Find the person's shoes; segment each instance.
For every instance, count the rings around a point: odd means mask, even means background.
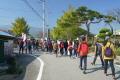
[[[75,55],[74,57],[73,55],[73,59],[76,59]]]
[[[82,70],[83,70],[83,68],[79,68]]]
[[[92,63],[90,64],[94,65],[96,64]]]
[[[115,76],[113,74],[112,78],[113,76],[113,80],[116,80]]]
[[[86,74],[86,71],[84,69],[83,74]]]
[[[105,75],[108,76],[108,74],[104,72]]]
[[[104,69],[104,66],[102,66],[102,69]]]
[[[83,70],[83,68],[79,66],[80,70]]]

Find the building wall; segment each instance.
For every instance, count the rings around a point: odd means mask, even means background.
[[[4,43],[4,53],[5,55],[9,55],[13,54],[13,42],[14,41],[10,40],[9,41]]]

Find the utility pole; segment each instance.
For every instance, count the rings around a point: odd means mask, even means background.
[[[47,33],[46,31],[47,35],[47,39],[49,36],[48,37],[49,32],[48,34],[49,27],[48,29],[49,25],[46,25],[46,27]]]
[[[45,39],[45,0],[41,1],[43,2],[43,39]]]

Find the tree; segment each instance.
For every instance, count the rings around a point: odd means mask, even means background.
[[[116,21],[116,18],[112,16],[108,15],[104,17],[104,22],[109,25],[112,33],[113,35],[113,28],[111,24],[113,21]]]
[[[101,22],[103,17],[105,16],[96,11],[88,9],[87,7],[83,6],[81,7],[80,7],[77,9],[76,10],[75,14],[77,15],[78,19],[77,23],[81,24],[85,24],[86,27],[88,32],[87,34],[89,35],[90,33],[90,25],[93,24],[100,23]]]
[[[116,20],[120,25],[120,8],[116,8],[118,9],[115,9],[109,12],[108,14],[116,19]]]
[[[21,18],[17,18],[13,24],[12,22],[12,31],[15,36],[19,36],[23,33],[29,34],[29,30],[30,28],[24,18],[23,17]]]
[[[66,12],[65,10],[63,16],[59,17],[61,18],[57,20],[57,25],[55,26],[63,27],[64,28],[71,27],[75,26],[73,27],[78,27],[79,25],[77,22],[76,24],[77,18],[74,14],[75,10],[73,7],[69,6],[69,8]]]
[[[65,12],[64,11],[64,15],[60,17],[57,21],[57,24],[56,25],[51,32],[51,35],[53,39],[74,39],[78,37],[82,34],[86,33],[86,31],[81,28],[80,29],[80,24],[76,23],[78,20],[76,15],[74,14],[75,10],[74,8],[70,6],[68,10]]]
[[[104,40],[105,40],[105,37],[108,36],[112,36],[112,33],[110,29],[106,28],[102,28],[99,32],[98,37]]]
[[[56,40],[61,38],[61,36],[62,28],[56,27],[55,27],[51,30],[50,34],[52,38]]]
[[[107,23],[110,27],[113,34],[113,28],[111,24],[113,21],[118,22],[116,23],[120,24],[120,9],[118,8],[113,10],[109,12],[108,11],[107,21],[108,19]]]
[[[67,28],[55,27],[51,32],[51,34],[52,38],[56,40],[59,39],[75,39],[81,35],[85,34],[88,32],[83,29],[79,27],[71,27]]]

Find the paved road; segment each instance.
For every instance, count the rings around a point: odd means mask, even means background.
[[[95,66],[92,66],[91,63],[93,59],[93,57],[88,56],[88,65],[87,74],[83,74],[83,73],[79,68],[79,61],[78,57],[77,59],[72,59],[68,57],[64,56],[62,57],[58,57],[56,58],[54,54],[52,54],[44,52],[34,52],[34,54],[32,54],[42,59],[43,60],[45,65],[44,66],[42,77],[42,80],[113,80],[111,76],[112,75],[107,76],[107,77],[103,74],[103,70],[101,69],[100,60],[98,59]],[[39,72],[40,62],[36,59],[32,57],[27,55],[23,55],[21,60],[22,60],[27,67],[26,68],[26,72],[24,76],[24,79],[22,80],[36,80],[37,76]],[[116,74],[117,80],[120,80],[120,67],[116,67]],[[111,73],[110,68],[108,72],[109,74]]]
[[[60,57],[56,58],[54,54],[50,54],[42,53],[41,51],[41,55],[40,57],[44,62],[45,64],[43,73],[42,80],[113,80],[111,76],[112,75],[107,76],[107,77],[103,74],[103,70],[101,68],[100,62],[98,58],[98,61],[97,61],[95,66],[93,66],[89,63],[91,63],[93,59],[93,57],[88,57],[88,65],[87,74],[83,74],[83,72],[79,69],[78,65],[79,67],[79,59],[71,59],[68,57]],[[116,74],[117,80],[120,80],[120,68],[118,67],[116,67]],[[108,74],[112,73],[111,72],[109,68]]]
[[[28,55],[24,55],[20,57],[23,59],[20,59],[21,63],[22,64],[25,71],[24,75],[23,80],[36,80],[36,78],[37,78],[40,66],[40,62],[37,60],[35,60],[37,59]]]
[[[20,54],[22,55],[18,55],[17,58],[18,61],[20,66],[22,67],[23,71],[23,73],[18,77],[19,78],[15,80],[37,80],[38,75],[40,66],[41,65],[39,61],[34,57],[27,54]],[[14,52],[18,53],[18,52],[16,49]],[[34,53],[36,53],[35,51]]]

